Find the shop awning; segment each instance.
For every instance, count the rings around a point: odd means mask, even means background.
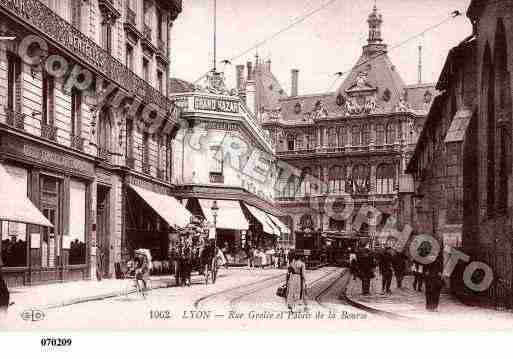
[[[245,204],[248,209],[253,216],[261,223],[263,228],[262,228],[264,232],[269,234],[274,235],[280,236],[280,230],[270,219],[265,212],[264,212],[257,208],[250,205]]]
[[[281,231],[282,234],[289,234],[291,233],[289,228],[288,228],[286,224],[284,224],[281,220],[274,216],[270,214],[267,214],[276,226],[278,226]]]
[[[217,205],[219,209],[216,222],[216,228],[222,229],[241,230],[248,230],[249,224],[242,211],[241,205],[238,201],[226,200],[217,200]],[[200,204],[204,215],[205,215],[208,222],[213,223],[212,209],[213,200],[209,199],[199,199]]]
[[[54,227],[51,223],[39,210],[24,193],[13,191],[17,186],[16,185],[13,178],[9,175],[4,166],[0,164],[0,221],[7,221],[24,223],[50,227]]]
[[[176,198],[166,195],[153,192],[134,185],[129,185],[154,211],[173,228],[185,228],[190,222],[192,215]]]

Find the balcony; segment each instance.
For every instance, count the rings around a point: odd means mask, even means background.
[[[85,139],[79,136],[77,136],[71,135],[71,146],[72,148],[83,152],[84,148]]]
[[[112,156],[110,152],[107,148],[103,147],[98,147],[98,158],[101,158],[99,159],[106,162],[110,162]]]
[[[120,17],[121,15],[118,10],[117,10],[113,0],[98,0],[98,4],[100,11],[105,18],[111,18],[116,19]]]
[[[224,182],[224,178],[223,174],[219,173],[210,173],[209,178],[210,176],[210,183],[219,184],[223,184]]]
[[[151,169],[151,167],[149,163],[147,162],[143,162],[142,167],[142,172],[147,175],[150,175]]]
[[[126,160],[126,166],[131,169],[135,169],[135,158],[131,157],[127,157]]]
[[[20,130],[24,130],[25,120],[25,114],[19,113],[6,107],[5,108],[4,107],[5,111],[7,117],[6,120],[7,125],[15,128]]]
[[[56,141],[57,133],[57,127],[53,125],[41,123],[41,137],[42,137],[51,141]]]
[[[127,6],[126,11],[126,22],[131,25],[135,27],[136,27],[136,14],[134,10]]]

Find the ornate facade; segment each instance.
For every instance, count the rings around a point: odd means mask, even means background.
[[[2,221],[0,250],[9,282],[13,285],[24,285],[48,281],[81,279],[114,275],[115,267],[133,246],[133,224],[138,223],[136,230],[163,227],[156,215],[145,221],[134,220],[129,207],[130,186],[135,185],[161,193],[168,193],[172,188],[172,147],[178,121],[178,110],[167,96],[170,49],[169,42],[171,25],[181,11],[181,0],[156,1],[84,0],[1,0],[0,5],[0,162],[19,183],[20,188],[55,226],[51,229]]]
[[[361,205],[375,206],[385,214],[397,216],[399,208],[398,198],[400,181],[413,150],[427,113],[436,94],[433,84],[406,85],[387,55],[387,45],[383,43],[381,29],[383,19],[375,6],[369,17],[369,38],[358,61],[336,92],[298,96],[298,70],[292,70],[292,85],[291,96],[277,98],[275,107],[257,112],[261,123],[276,149],[277,159],[299,169],[299,174],[278,178],[280,190],[275,195],[280,206],[289,216],[289,222],[297,232],[308,228],[312,230],[330,230],[351,232],[352,217],[344,220],[335,220],[312,208],[309,204],[314,197],[324,198],[330,194],[350,193],[355,201],[356,212]]]

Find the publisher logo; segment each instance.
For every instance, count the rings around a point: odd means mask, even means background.
[[[26,310],[21,313],[21,318],[26,321],[38,322],[39,321],[44,320],[45,316],[44,312],[40,310]]]

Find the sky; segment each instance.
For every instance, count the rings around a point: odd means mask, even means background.
[[[230,88],[234,86],[235,65],[254,61],[256,52],[262,60],[271,59],[273,72],[286,91],[290,93],[290,69],[299,68],[299,93],[304,94],[334,91],[342,80],[337,80],[335,73],[349,71],[360,57],[362,46],[366,44],[368,29],[367,19],[375,2],[383,17],[382,31],[384,43],[388,44],[390,57],[406,84],[418,83],[418,46],[422,44],[423,82],[436,82],[449,50],[471,34],[471,25],[465,14],[471,0],[221,0],[217,0],[217,68],[224,71]],[[214,0],[183,0],[183,11],[175,21],[172,32],[172,52],[171,75],[194,83],[213,66],[213,26]],[[231,65],[222,65],[221,61],[238,55],[287,27],[299,18],[326,4],[330,4],[303,21],[244,55],[233,60]],[[463,15],[432,28],[449,17],[454,10],[460,10]],[[393,48],[411,38],[406,44]]]

